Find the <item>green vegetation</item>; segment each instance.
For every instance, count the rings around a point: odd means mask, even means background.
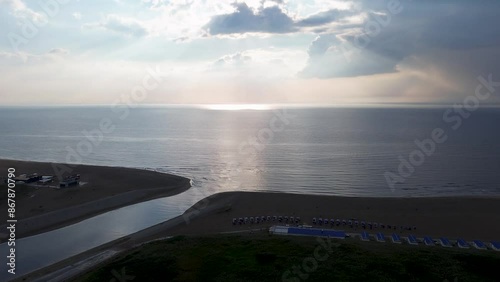
[[[298,237],[281,237],[256,234],[249,236],[176,237],[168,240],[154,242],[132,250],[119,256],[109,263],[80,278],[79,281],[255,281],[437,281],[498,281],[498,267],[500,263],[500,255],[491,251],[445,249],[441,247],[411,246],[406,245],[396,246],[390,243],[362,242],[352,239],[340,241],[324,239],[321,244],[316,238]],[[292,272],[295,266],[300,268],[302,279]],[[127,280],[117,276],[127,274]],[[321,261],[314,258],[316,248],[316,258],[325,259]]]

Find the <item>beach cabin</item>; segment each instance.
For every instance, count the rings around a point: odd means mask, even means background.
[[[369,236],[370,235],[366,232],[362,232],[361,235],[361,240],[364,241],[370,241]]]
[[[384,234],[382,233],[377,233],[376,238],[376,239],[378,242],[382,242],[382,243],[386,241],[385,238]]]
[[[479,240],[475,240],[472,242],[474,247],[480,250],[485,250],[487,249],[486,245],[481,241]]]
[[[496,251],[500,251],[500,242],[491,242],[491,248]]]
[[[467,249],[469,248],[469,244],[464,240],[462,239],[458,239],[457,242],[458,247],[463,249]]]
[[[452,246],[450,242],[447,238],[442,237],[442,238],[439,239],[440,244],[444,247],[452,247]]]
[[[429,246],[433,246],[435,245],[433,239],[431,237],[427,236],[423,238],[425,239],[423,240],[425,245]]]
[[[394,233],[393,233],[391,237],[393,243],[400,244],[402,243],[401,240],[400,236],[398,234]]]
[[[409,244],[412,245],[418,245],[418,243],[416,237],[413,235],[409,235],[407,239]]]

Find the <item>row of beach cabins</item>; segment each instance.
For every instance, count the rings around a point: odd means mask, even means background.
[[[360,227],[364,229],[370,229],[370,230],[379,228],[384,229],[403,230],[407,231],[416,230],[416,226],[412,226],[402,225],[398,226],[393,224],[386,224],[374,222],[367,222],[359,220],[333,219],[313,218],[312,221],[313,225],[329,225],[333,227],[336,226],[347,226],[351,228],[356,228]]]
[[[500,242],[496,242],[494,241],[486,243],[479,240],[475,240],[468,242],[463,239],[459,239],[452,241],[447,238],[443,237],[436,240],[429,236],[426,236],[422,238],[418,238],[413,235],[409,235],[406,237],[401,237],[398,233],[394,233],[389,237],[393,244],[401,244],[405,241],[410,245],[418,245],[422,243],[427,246],[433,246],[440,245],[443,247],[449,248],[456,246],[462,249],[468,249],[472,247],[481,250],[486,250],[490,249],[496,251],[500,251]],[[348,234],[343,231],[339,231],[331,229],[322,229],[312,228],[308,226],[300,226],[296,227],[286,226],[272,226],[269,230],[270,234],[283,235],[310,236],[321,237],[326,237],[340,239],[344,239],[353,235],[358,236],[363,241],[372,241],[372,237],[376,241],[382,243],[386,242],[386,236],[380,232],[374,235],[372,235],[365,231],[360,234]]]
[[[312,220],[313,225],[325,226],[330,225],[331,227],[338,226],[343,226],[352,228],[356,228],[360,227],[364,229],[371,229],[369,230],[380,228],[382,229],[408,231],[416,230],[416,226],[399,226],[391,224],[386,224],[374,222],[368,222],[355,220],[337,219],[326,219],[313,217]],[[255,224],[267,222],[274,222],[294,224],[301,224],[301,219],[297,216],[253,216],[249,217],[232,218],[233,225],[251,224]]]
[[[233,218],[232,221],[233,225],[254,224],[262,223],[267,222],[277,222],[282,223],[299,224],[301,220],[300,217],[288,216],[250,216],[252,217],[247,217]]]
[[[286,225],[274,225],[269,230],[270,234],[285,235],[308,236],[326,237],[340,239],[344,239],[353,235],[358,236],[363,241],[376,241],[382,243],[387,241],[386,235],[381,232],[374,234],[369,234],[366,230],[359,234],[347,234],[346,232],[332,229],[321,229],[306,225],[299,225],[301,222],[301,218],[297,216],[252,216],[246,217],[232,218],[232,225],[256,224],[270,222],[280,223]],[[468,242],[460,238],[452,242],[449,238],[442,237],[436,240],[429,236],[418,238],[413,235],[409,235],[403,238],[400,234],[394,233],[389,237],[393,244],[402,244],[404,240],[410,245],[418,245],[421,243],[427,246],[441,245],[443,247],[449,248],[456,246],[462,249],[468,249],[472,246],[480,250],[484,250],[491,249],[496,251],[500,251],[500,242],[491,241],[493,242],[484,243],[479,240],[475,240]],[[409,231],[416,230],[416,226],[400,226],[373,222],[368,222],[356,220],[334,219],[312,218],[313,225],[326,226],[330,225],[331,227],[340,226],[355,228],[360,227],[364,229],[375,229],[379,228],[387,230],[402,230]]]

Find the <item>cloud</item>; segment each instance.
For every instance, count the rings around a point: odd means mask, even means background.
[[[300,20],[296,22],[296,26],[303,27],[312,27],[319,26],[331,23],[340,18],[341,18],[345,17],[347,13],[344,11],[333,9],[334,10],[330,10],[317,13],[310,16],[306,18]]]
[[[278,7],[276,6],[261,9],[257,12],[255,12],[245,3],[233,3],[236,10],[234,13],[216,16],[212,18],[206,26],[206,28],[211,35],[243,33],[252,32],[279,33],[286,33],[295,30],[293,26],[293,20]]]
[[[226,55],[220,58],[212,64],[211,69],[214,70],[230,66],[242,66],[246,63],[252,60],[253,59],[249,56],[241,52],[239,52],[235,54]]]
[[[235,11],[227,14],[217,15],[211,18],[204,28],[210,35],[236,34],[255,33],[269,33],[274,34],[298,32],[307,27],[316,27],[331,23],[350,14],[350,12],[343,11],[336,9],[332,9],[314,14],[297,20],[286,12],[282,7],[285,1],[263,1],[258,9],[251,9],[245,2],[239,3],[233,3]],[[267,6],[271,2],[272,6]]]
[[[138,37],[142,37],[148,35],[148,31],[143,23],[133,18],[123,17],[118,15],[108,14],[104,19],[97,23],[89,23],[84,25],[84,28],[101,28],[123,34],[129,36]]]
[[[69,54],[68,50],[61,48],[53,48],[47,52],[39,54],[35,54],[27,52],[10,52],[0,51],[0,65],[12,65],[12,66],[21,64],[33,64],[49,62],[54,62],[54,60],[58,60],[63,59],[63,57]]]
[[[68,55],[69,53],[69,51],[63,48],[55,48],[51,49],[48,53],[50,54],[61,55]]]
[[[22,19],[29,20],[33,22],[37,22],[41,23],[46,21],[46,20],[45,16],[40,13],[38,13],[27,7],[25,3],[21,0],[0,0],[0,4],[6,4],[10,7],[12,15],[18,19]]]
[[[219,58],[207,66],[205,74],[213,74],[218,75],[222,78],[235,77],[253,80],[264,81],[273,81],[277,79],[287,79],[294,78],[299,70],[303,68],[307,60],[307,52],[282,48],[268,47],[270,48],[263,48],[251,49],[226,55]]]
[[[81,20],[82,18],[82,16],[80,12],[76,12],[72,13],[73,18],[77,20]]]
[[[370,11],[361,23],[348,26],[329,33],[319,35],[309,48],[309,62],[300,74],[304,77],[331,78],[336,77],[357,76],[396,72],[402,62],[411,57],[426,58],[433,58],[440,50],[459,51],[474,50],[480,48],[500,48],[500,37],[494,35],[499,33],[500,19],[496,16],[496,12],[500,7],[500,2],[482,1],[485,5],[476,5],[463,1],[448,1],[437,3],[431,1],[407,2],[402,2],[402,12],[397,14],[392,14],[387,10],[387,6],[378,1],[363,1],[361,9]],[[471,71],[470,61],[458,66]]]

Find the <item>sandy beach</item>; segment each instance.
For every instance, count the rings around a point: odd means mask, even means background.
[[[431,236],[436,237],[443,236],[451,238],[463,238],[467,240],[500,240],[500,198],[457,197],[452,198],[366,198],[266,193],[229,192],[211,196],[199,202],[184,214],[183,219],[179,225],[159,232],[162,236],[188,234],[205,234],[237,231],[270,226],[277,223],[267,223],[236,225],[232,225],[232,218],[256,216],[300,216],[301,223],[312,225],[312,217],[318,218],[353,219],[361,221],[382,223],[399,226],[396,231],[378,228],[370,230],[390,234],[394,232],[407,234],[411,231],[400,230],[400,226],[418,227],[410,232],[417,236]],[[361,228],[339,227],[348,232],[360,232]]]
[[[68,225],[110,210],[144,201],[162,197],[171,196],[185,191],[190,188],[190,180],[182,177],[152,171],[126,168],[78,165],[72,167],[72,174],[80,174],[83,185],[60,189],[55,189],[48,187],[36,187],[20,185],[16,189],[16,216],[18,220],[16,233],[19,238],[47,231]],[[52,163],[30,162],[7,160],[0,160],[0,171],[4,171],[3,177],[7,177],[7,168],[16,168],[16,175],[23,173],[37,173],[41,175],[55,175]],[[1,193],[0,198],[0,209],[7,211],[7,193]],[[5,223],[7,212],[2,217]],[[6,187],[2,180],[0,186]],[[57,185],[57,181],[53,185]]]

